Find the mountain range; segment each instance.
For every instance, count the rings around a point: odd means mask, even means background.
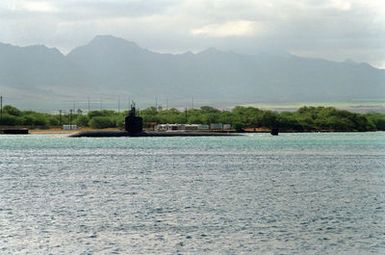
[[[351,61],[337,62],[320,59],[303,58],[289,54],[263,52],[253,55],[245,55],[223,51],[212,48],[196,53],[187,52],[182,54],[163,54],[144,49],[132,42],[112,36],[97,36],[86,45],[78,47],[65,55],[56,49],[40,45],[21,47],[0,43],[0,94],[19,105],[38,104],[58,107],[59,102],[80,101],[89,98],[96,99],[121,97],[125,99],[129,97],[147,103],[154,102],[155,98],[168,99],[176,105],[188,104],[192,99],[214,105],[228,105],[255,102],[281,102],[340,101],[366,99],[385,99],[385,70],[375,68],[365,63],[356,63]]]

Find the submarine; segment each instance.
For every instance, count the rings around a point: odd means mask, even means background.
[[[131,108],[128,113],[124,120],[124,130],[114,131],[105,131],[101,130],[89,131],[82,131],[69,135],[69,137],[171,137],[202,136],[238,136],[241,135],[236,133],[222,132],[217,132],[195,131],[174,131],[170,132],[164,131],[145,131],[143,128],[143,117],[138,116],[135,105],[136,104],[132,103]]]

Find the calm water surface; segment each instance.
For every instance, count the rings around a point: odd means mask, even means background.
[[[385,133],[283,134],[275,138],[267,134],[238,137],[110,138],[72,138],[50,135],[0,136],[0,254],[367,254],[385,254]]]

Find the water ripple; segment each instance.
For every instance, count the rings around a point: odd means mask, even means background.
[[[346,134],[285,134],[275,137],[264,135],[224,138],[213,137],[205,138],[70,139],[63,136],[1,136],[0,142],[0,254],[233,254],[385,254],[385,133]]]

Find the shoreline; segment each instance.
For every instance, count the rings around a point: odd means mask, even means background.
[[[146,136],[160,136],[157,134],[162,134],[162,136],[187,136],[190,134],[198,134],[194,136],[203,136],[205,135],[212,136],[224,134],[264,134],[262,133],[270,134],[271,130],[264,128],[257,128],[253,130],[249,129],[242,132],[230,131],[231,132],[223,131],[174,131],[168,132],[164,131],[144,130],[145,133],[150,134]],[[75,130],[64,130],[60,128],[49,128],[47,129],[29,129],[29,134],[36,135],[66,135],[70,136],[78,133],[87,132],[95,133],[110,132],[125,132],[120,129],[116,128],[98,129],[87,128],[83,128]],[[325,130],[304,131],[286,130],[279,130],[279,133],[355,133],[378,132],[382,131],[347,131]]]
[[[151,135],[141,135],[144,136],[187,136],[193,134],[192,136],[206,136],[204,135],[213,136],[219,136],[223,134],[229,134],[234,136],[236,134],[270,134],[270,130],[265,129],[265,130],[248,131],[240,132],[220,132],[216,131],[212,132],[208,131],[198,132],[193,132],[189,131],[185,132],[179,132],[175,131],[171,132],[157,131],[146,131],[144,132]],[[70,136],[79,133],[89,132],[92,133],[117,132],[125,132],[119,129],[110,128],[106,129],[93,129],[89,128],[74,130],[63,130],[54,128],[52,129],[30,129],[28,134],[35,135],[68,135]],[[278,131],[280,134],[301,133],[362,133],[383,132],[381,131],[343,131],[329,130],[307,131],[283,130]],[[127,136],[126,134],[121,136]]]
[[[188,131],[174,131],[170,132],[160,131],[143,131],[138,133],[134,133],[120,130],[118,131],[104,131],[83,131],[79,132],[69,135],[69,137],[177,137],[208,136],[240,136],[240,133],[220,132],[210,132]]]

